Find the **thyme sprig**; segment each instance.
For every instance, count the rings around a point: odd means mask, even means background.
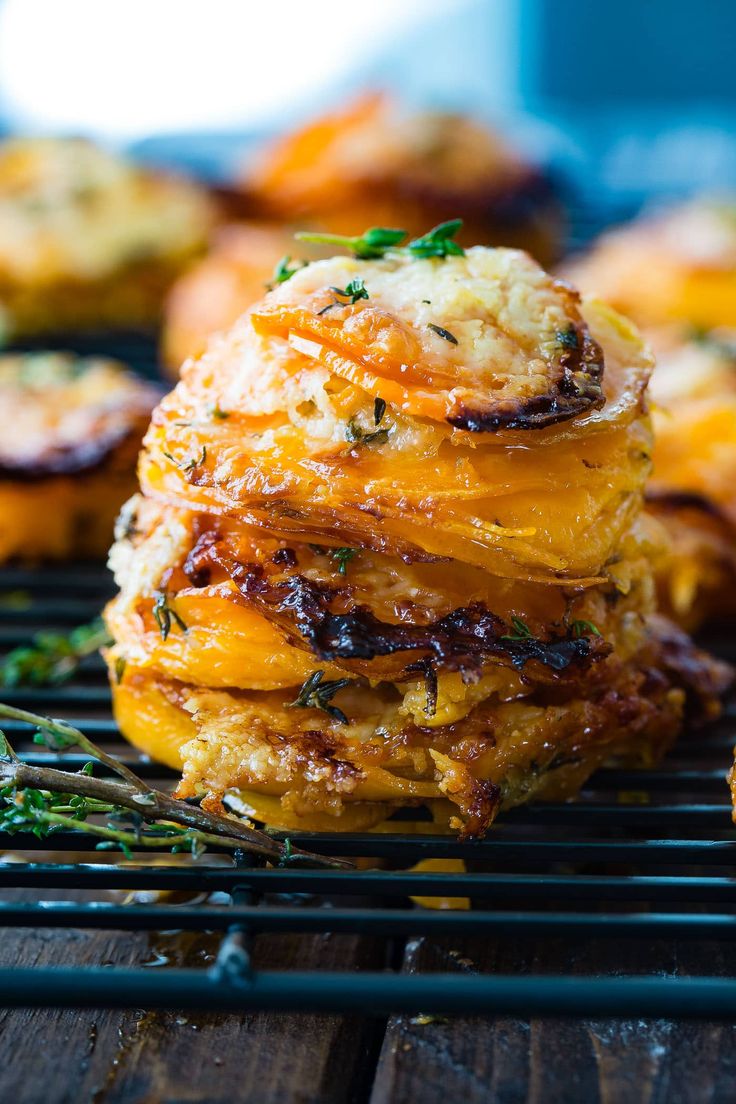
[[[453,239],[464,224],[462,219],[453,219],[439,224],[422,236],[414,239],[404,245],[409,232],[396,228],[374,227],[357,236],[352,236],[315,232],[303,232],[295,234],[296,240],[317,244],[329,244],[345,247],[358,259],[379,259],[390,253],[404,254],[417,258],[464,256],[464,249]]]
[[[164,591],[156,591],[155,598],[152,612],[160,633],[162,640],[166,641],[171,630],[172,621],[179,627],[182,632],[186,632],[188,627],[181,617],[169,603],[168,594]]]
[[[44,685],[56,686],[68,680],[77,670],[82,660],[98,651],[102,647],[111,642],[108,631],[99,617],[92,622],[78,627],[67,634],[44,632],[35,634],[30,645],[14,648],[0,663],[0,686],[11,688],[23,685],[39,686]]]
[[[336,706],[331,704],[332,698],[342,689],[349,685],[352,680],[347,678],[335,680],[322,681],[325,673],[323,670],[317,670],[306,680],[300,689],[297,698],[289,705],[291,707],[320,709],[341,724],[348,724],[349,720],[345,713]]]
[[[357,301],[370,298],[369,294],[365,286],[363,279],[358,276],[348,282],[344,289],[334,286],[330,286],[328,290],[332,292],[334,296],[333,301],[316,312],[318,316],[323,315],[336,307],[354,305]]]
[[[413,256],[419,258],[457,256],[464,256],[466,251],[453,239],[463,226],[463,220],[458,218],[443,222],[432,229],[426,234],[411,241],[407,247],[407,251]]]
[[[79,831],[99,838],[98,849],[120,849],[129,859],[135,849],[153,848],[201,855],[209,845],[254,853],[276,864],[301,862],[313,865],[347,866],[343,860],[325,859],[276,840],[238,818],[213,813],[148,786],[120,762],[107,755],[77,729],[65,722],[25,711],[0,703],[0,715],[38,727],[36,737],[50,748],[78,746],[124,780],[94,778],[92,761],[79,772],[32,766],[20,760],[4,734],[0,733],[0,830],[12,834],[27,831],[42,839],[60,830]],[[101,817],[106,822],[90,821],[90,817]]]
[[[365,286],[364,280],[360,277],[356,277],[349,281],[344,289],[332,286],[329,288],[337,297],[342,298],[349,299],[350,304],[355,304],[357,301],[370,298],[369,294]]]
[[[295,234],[295,238],[300,241],[316,244],[329,244],[345,247],[356,257],[360,259],[377,259],[383,257],[389,250],[394,251],[407,238],[407,232],[402,229],[375,227],[365,231],[362,235],[350,236],[329,233],[313,232],[300,232]]]

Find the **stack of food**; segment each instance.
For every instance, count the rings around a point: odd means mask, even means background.
[[[248,305],[262,297],[280,259],[294,250],[290,232],[297,226],[341,233],[362,225],[402,226],[417,234],[431,224],[459,214],[465,220],[464,241],[525,248],[544,265],[559,256],[564,219],[549,176],[530,163],[502,137],[468,116],[406,111],[384,94],[368,94],[272,143],[249,161],[239,184],[239,205],[250,221],[229,226],[216,236],[208,256],[174,288],[167,306],[163,351],[167,365],[176,373],[186,356],[201,354],[211,333],[230,327]]]
[[[10,353],[0,356],[0,405],[4,420],[0,449],[0,563],[13,558],[28,561],[74,557],[103,557],[109,547],[115,516],[135,487],[135,459],[152,409],[162,392],[136,378],[117,362],[101,358],[80,358],[61,353]]]
[[[67,139],[13,139],[0,144],[0,319],[4,336],[151,325],[159,319],[164,293],[186,265],[204,249],[215,213],[206,192],[197,184],[141,168],[87,141]]]
[[[647,493],[650,511],[660,518],[671,535],[671,551],[659,574],[661,601],[689,629],[709,619],[736,615],[736,203],[701,199],[604,235],[585,258],[569,267],[568,273],[584,290],[603,295],[641,325],[658,358],[652,384],[656,438],[653,478]]]
[[[688,688],[712,711],[727,674],[655,614],[652,566],[660,552],[660,530],[641,512],[653,441],[644,397],[652,360],[628,322],[598,301],[585,302],[520,251],[457,246],[452,223],[407,244],[402,232],[375,230],[348,241],[353,255],[315,262],[292,274],[183,371],[181,382],[155,411],[140,461],[141,496],[132,502],[111,557],[121,591],[106,612],[115,645],[108,655],[120,730],[135,744],[183,771],[180,793],[230,805],[276,826],[346,829],[375,825],[400,806],[430,806],[436,823],[481,836],[500,810],[535,797],[570,796],[603,761],[653,762],[680,730]]]

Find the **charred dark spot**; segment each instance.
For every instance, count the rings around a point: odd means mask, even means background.
[[[425,681],[426,693],[427,697],[425,709],[426,716],[434,716],[436,712],[438,693],[438,683],[437,674],[431,659],[428,656],[414,663],[409,665],[405,668],[407,673],[415,671],[422,674]]]
[[[282,565],[288,567],[293,567],[297,565],[298,561],[296,553],[292,548],[286,547],[282,547],[275,552],[272,558],[273,565]]]
[[[465,818],[465,824],[458,837],[462,841],[483,838],[494,819],[499,808],[501,800],[501,789],[497,784],[489,780],[474,779],[471,792],[460,806]]]
[[[733,686],[735,673],[731,665],[718,659],[698,647],[687,634],[667,619],[658,616],[651,619],[658,663],[672,681],[686,691],[688,698],[688,713],[692,721],[700,722],[712,715],[711,706]]]
[[[446,419],[454,427],[472,432],[495,432],[501,429],[529,430],[542,428],[574,417],[588,411],[601,408],[605,402],[602,387],[604,368],[604,357],[601,347],[591,336],[584,324],[571,325],[576,334],[576,344],[563,345],[556,361],[559,371],[557,380],[551,382],[550,388],[545,394],[522,398],[503,399],[475,409],[463,404]]]
[[[213,545],[208,552],[232,579],[245,599],[290,636],[307,643],[314,654],[325,660],[368,660],[405,651],[427,652],[434,668],[477,672],[485,659],[494,656],[502,657],[518,670],[533,660],[558,673],[572,666],[584,667],[610,653],[611,647],[600,638],[575,637],[569,628],[544,640],[531,636],[519,639],[509,634],[509,625],[479,602],[460,608],[426,625],[406,623],[394,624],[379,620],[366,605],[356,605],[347,613],[334,613],[331,606],[336,599],[350,597],[350,589],[313,581],[297,573],[282,582],[271,583],[260,565],[238,563],[225,556]]]
[[[694,510],[722,521],[729,521],[716,502],[705,495],[695,492],[668,490],[660,490],[648,487],[645,492],[646,501],[665,511]]]
[[[0,457],[0,481],[8,480],[26,482],[34,482],[55,476],[89,473],[102,468],[119,448],[129,442],[134,443],[138,435],[129,425],[99,436],[94,439],[48,449],[35,457],[16,460],[8,456]]]
[[[364,776],[364,772],[350,760],[340,757],[338,753],[340,745],[331,733],[315,729],[292,732],[287,736],[272,734],[270,738],[273,743],[288,743],[290,752],[295,754],[297,764],[300,769],[298,773],[302,777],[308,773],[308,768],[319,763],[327,765],[330,769],[333,782],[337,784],[355,782]]]
[[[209,585],[211,579],[212,567],[209,555],[210,550],[219,538],[217,530],[205,530],[199,537],[187,556],[183,566],[184,573],[192,586],[200,588]]]
[[[505,179],[494,182],[485,179],[473,188],[467,186],[452,188],[441,185],[439,175],[428,176],[424,174],[418,177],[408,173],[392,184],[405,196],[405,202],[424,206],[436,206],[438,219],[445,212],[461,210],[467,213],[466,224],[476,220],[489,221],[506,230],[524,227],[531,219],[535,222],[546,212],[558,207],[557,186],[549,174],[534,167],[523,167],[510,179]],[[474,244],[477,239],[471,239],[469,244]]]

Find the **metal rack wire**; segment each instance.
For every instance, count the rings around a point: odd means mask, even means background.
[[[103,863],[86,838],[63,833],[46,840],[0,838],[0,849],[22,847],[24,861],[0,862],[0,927],[218,932],[219,949],[213,965],[200,969],[170,967],[153,973],[141,967],[0,967],[0,1005],[361,1011],[379,1015],[395,1012],[546,1014],[736,1018],[736,978],[626,976],[627,948],[645,939],[732,940],[736,937],[736,880],[731,874],[736,848],[724,778],[733,738],[733,710],[712,732],[682,741],[658,771],[600,771],[575,804],[535,806],[512,813],[481,843],[461,844],[451,838],[402,835],[399,821],[396,834],[304,835],[293,841],[318,852],[375,860],[373,868],[350,870],[269,869],[211,854],[185,865],[153,865],[146,855],[134,865]],[[586,940],[606,937],[620,940],[622,976],[504,976],[475,973],[305,972],[252,969],[249,942],[262,932],[363,933],[397,944],[408,937]],[[78,565],[41,571],[0,571],[0,646],[12,647],[38,628],[68,628],[94,616],[111,587],[102,567]],[[4,690],[5,701],[68,718],[160,786],[171,784],[172,774],[122,743],[109,712],[109,697],[101,661],[91,659],[71,684],[54,688]],[[198,902],[129,904],[110,899],[110,890],[175,890],[208,895]],[[4,728],[26,761],[39,765],[62,759],[69,768],[79,768],[83,758],[72,752],[56,754],[23,743],[23,727],[10,721]],[[405,869],[425,858],[464,858],[468,873],[450,874]],[[467,896],[470,908],[453,911],[417,907],[411,897]],[[8,890],[33,889],[31,902],[8,899]],[[76,898],[44,901],[47,890]],[[38,849],[46,853],[43,862],[32,861]],[[54,850],[63,861],[47,861]]]

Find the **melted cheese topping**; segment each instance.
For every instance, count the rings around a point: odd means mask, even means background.
[[[0,280],[25,283],[49,283],[59,279],[100,280],[122,267],[157,258],[186,254],[203,245],[212,217],[209,202],[200,188],[185,181],[146,171],[86,141],[58,139],[15,139],[0,145]]]
[[[158,390],[136,378],[117,362],[100,358],[84,359],[61,353],[7,354],[0,358],[0,407],[3,411],[4,429],[0,443],[0,465],[23,476],[77,470],[98,462],[136,426],[140,427],[157,398]]]

